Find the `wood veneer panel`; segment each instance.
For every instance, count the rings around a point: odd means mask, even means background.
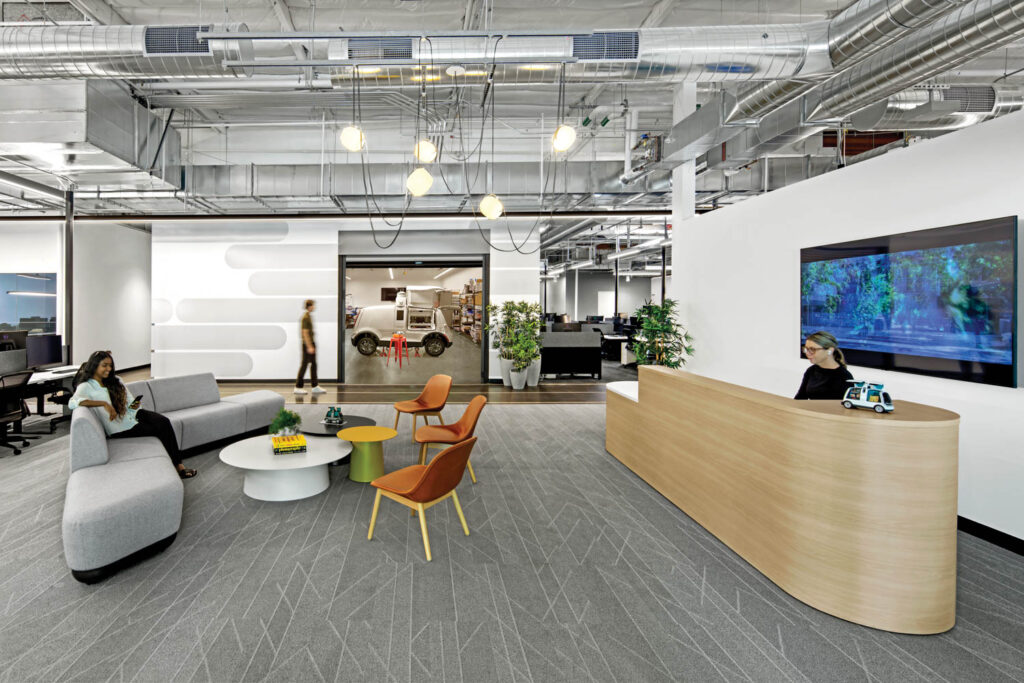
[[[959,416],[952,412],[902,401],[891,415],[845,409],[836,401],[795,401],[684,372],[652,367],[641,367],[638,404],[609,393],[606,445],[612,454],[788,593],[817,609],[860,624],[896,632],[922,634],[943,632],[953,626],[955,617],[957,454]]]

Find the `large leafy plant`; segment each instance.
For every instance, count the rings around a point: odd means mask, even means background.
[[[277,434],[287,429],[297,429],[301,422],[301,417],[298,413],[282,408],[276,415],[269,428],[269,434]]]
[[[633,338],[632,346],[638,365],[659,365],[671,368],[679,368],[694,352],[693,339],[676,319],[676,300],[666,298],[661,305],[648,302],[641,306],[635,313],[640,326]]]
[[[515,361],[516,370],[521,369],[519,365],[525,361],[525,366],[540,357],[540,334],[541,308],[539,304],[522,301],[506,301],[499,307],[492,304],[487,306],[489,322],[487,330],[491,335],[492,348],[498,349],[501,358]]]

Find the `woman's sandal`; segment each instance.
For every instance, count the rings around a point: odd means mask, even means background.
[[[197,474],[197,469],[188,469],[184,469],[178,470],[179,477],[182,479],[194,478]]]

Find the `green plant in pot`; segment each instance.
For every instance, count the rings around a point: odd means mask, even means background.
[[[522,321],[521,307],[519,303],[512,301],[505,301],[500,307],[492,304],[487,305],[488,323],[486,330],[490,336],[492,348],[499,350],[499,361],[501,365],[502,380],[505,386],[510,386],[511,382],[510,374],[513,363],[512,347]]]
[[[269,428],[270,435],[292,435],[298,433],[301,422],[301,417],[298,413],[282,408],[276,415]]]
[[[542,309],[539,303],[532,303],[522,302],[522,324],[524,332],[534,341],[533,350],[533,358],[528,368],[527,386],[538,386],[540,378],[541,362],[541,321]]]
[[[659,365],[671,368],[679,368],[694,353],[693,340],[686,330],[676,319],[676,301],[672,299],[665,299],[662,305],[647,302],[635,312],[640,328],[635,334],[632,341],[632,349],[637,358],[637,365]]]
[[[512,344],[512,360],[513,366],[510,375],[511,385],[514,390],[523,389],[527,384],[529,368],[537,356],[538,348],[536,338],[525,329],[521,329]]]

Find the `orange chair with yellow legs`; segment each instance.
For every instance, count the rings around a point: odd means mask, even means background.
[[[461,480],[472,449],[478,440],[474,437],[444,450],[435,457],[429,465],[412,465],[375,479],[370,484],[377,489],[367,539],[372,540],[382,495],[410,508],[413,513],[418,513],[427,562],[432,560],[425,515],[425,510],[446,499],[451,498],[466,536],[470,533],[455,490]]]
[[[419,459],[419,464],[426,465],[427,448],[446,448],[450,445],[459,443],[473,437],[478,420],[487,400],[484,396],[478,395],[472,399],[463,415],[456,423],[448,425],[427,425],[419,428],[414,434],[415,442],[421,444]],[[473,484],[477,482],[471,463],[467,460],[467,467]]]
[[[453,379],[447,375],[434,375],[429,379],[420,395],[416,399],[394,403],[396,414],[394,429],[398,429],[399,418],[402,413],[410,413],[413,418],[412,432],[415,436],[417,416],[422,416],[425,425],[429,416],[436,416],[442,425],[444,424],[441,412],[445,406],[452,386]]]

